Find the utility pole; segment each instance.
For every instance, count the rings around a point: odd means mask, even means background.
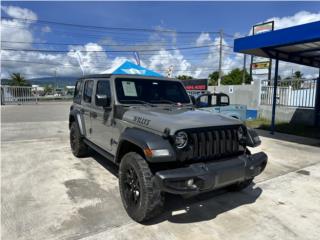
[[[82,61],[82,59],[80,53],[78,51],[74,51],[74,53],[75,53],[77,57],[78,63],[82,72],[83,77],[85,75],[83,66]]]
[[[249,72],[250,77],[252,78],[252,70],[253,60],[253,56],[251,55],[250,65]]]
[[[58,87],[57,74],[57,70],[55,67],[54,73],[56,85],[56,90]]]
[[[246,54],[244,54],[243,69],[242,82],[243,86],[245,84],[246,70]]]
[[[219,71],[218,86],[220,86],[222,77],[222,58],[223,52],[222,53],[223,48],[222,50],[223,44],[222,45],[223,41],[223,30],[221,29],[219,33],[220,37],[219,50]]]
[[[173,67],[173,65],[171,65],[167,70],[167,77],[170,78],[172,77]]]

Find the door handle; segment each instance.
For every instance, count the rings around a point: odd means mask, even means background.
[[[90,112],[91,117],[93,118],[97,118],[97,113],[95,112]]]

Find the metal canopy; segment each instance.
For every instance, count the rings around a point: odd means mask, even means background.
[[[236,52],[275,59],[274,81],[272,110],[271,132],[273,135],[275,128],[276,98],[277,93],[278,77],[279,60],[318,68],[320,69],[320,21],[306,24],[259,34],[242,38],[235,39],[234,44],[234,52]],[[319,76],[316,87],[315,106],[314,125],[320,125],[320,70],[319,72]]]
[[[242,38],[235,39],[234,44],[234,51],[236,52],[276,59],[283,61],[295,63],[308,66],[320,68],[320,21],[315,22],[292,27],[259,34]]]

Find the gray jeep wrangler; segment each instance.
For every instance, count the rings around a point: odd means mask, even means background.
[[[262,152],[251,154],[247,147],[254,147],[260,144],[260,140],[254,130],[245,127],[242,122],[236,119],[195,109],[185,89],[180,81],[163,78],[132,75],[93,75],[79,79],[76,84],[74,102],[71,106],[69,120],[71,150],[76,157],[85,157],[88,153],[88,147],[96,151],[119,166],[119,185],[121,198],[125,209],[130,217],[138,222],[144,221],[158,214],[164,201],[164,193],[181,194],[196,194],[219,188],[226,187],[235,190],[240,190],[250,185],[254,177],[263,171],[267,162],[267,155]]]

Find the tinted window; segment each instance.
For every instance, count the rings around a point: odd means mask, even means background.
[[[74,94],[74,102],[80,104],[81,100],[81,91],[82,81],[77,81],[76,84]]]
[[[90,103],[91,103],[93,88],[93,83],[95,83],[91,80],[85,82],[84,91],[83,98],[85,102]]]
[[[215,95],[211,95],[212,97],[211,103],[213,106],[217,105],[217,97]]]
[[[131,99],[132,103],[138,103],[139,100],[151,103],[167,103],[190,103],[190,99],[186,91],[181,83],[179,82],[163,80],[143,79],[116,79],[116,89],[118,100],[123,103],[128,103]]]
[[[206,95],[202,96],[199,98],[199,101],[197,105],[200,107],[208,107],[209,106],[208,102],[209,102],[208,96]]]
[[[109,81],[104,80],[102,81],[98,81],[97,86],[96,95],[105,95],[109,97],[111,97],[110,86],[110,85]]]
[[[228,105],[229,103],[229,98],[226,96],[221,96],[221,105]]]

